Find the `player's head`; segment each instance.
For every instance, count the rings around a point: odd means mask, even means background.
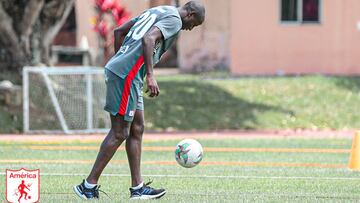
[[[192,0],[192,1],[187,2],[184,6],[181,7],[182,12],[183,10],[183,15],[181,15],[182,21],[182,29],[185,30],[191,30],[195,27],[202,24],[204,22],[205,16],[205,9],[203,5],[200,2]]]

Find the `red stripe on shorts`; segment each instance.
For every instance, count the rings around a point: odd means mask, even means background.
[[[123,116],[126,114],[126,109],[127,109],[130,92],[131,86],[134,79],[139,70],[143,64],[144,63],[144,59],[142,55],[141,55],[135,64],[132,68],[129,73],[125,79],[123,93],[122,91],[122,96],[119,108],[118,113]]]

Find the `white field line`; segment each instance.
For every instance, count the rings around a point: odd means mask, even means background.
[[[176,174],[170,175],[164,175],[154,174],[150,175],[141,175],[144,177],[150,177],[171,178],[203,178],[208,179],[206,178],[213,179],[276,179],[297,180],[308,180],[308,179],[312,180],[316,179],[317,180],[359,180],[360,182],[360,177],[317,177],[295,176],[291,176],[287,177],[283,176],[227,176],[205,175],[174,175]],[[81,173],[42,173],[39,175],[44,176],[86,176],[89,174]],[[128,174],[103,174],[100,176],[109,177],[130,177],[130,175]],[[0,171],[0,175],[6,175],[6,173]]]
[[[210,193],[192,192],[167,192],[166,195],[173,195],[171,196],[179,195],[183,195],[187,196],[191,195],[202,196],[216,196],[216,197],[220,196],[224,200],[234,200],[234,196],[237,198],[247,198],[251,197],[262,198],[266,198],[273,197],[282,198],[299,199],[303,198],[326,199],[360,199],[360,197],[356,196],[352,193],[333,194],[325,193],[282,193],[270,194],[258,193],[234,192],[218,193],[214,192]],[[42,192],[41,195],[44,196],[50,195],[52,200],[54,195],[61,196],[67,195],[74,196],[74,193],[62,192],[51,193],[49,192]],[[124,195],[124,193],[118,192],[110,193],[109,196],[114,196],[119,197],[119,195]],[[61,200],[66,199],[71,199],[62,197]]]

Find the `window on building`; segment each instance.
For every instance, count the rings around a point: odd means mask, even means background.
[[[281,21],[284,22],[307,23],[319,23],[320,21],[320,0],[280,0],[281,4]]]
[[[303,0],[302,13],[303,13],[302,18],[303,22],[319,22],[319,0]]]
[[[58,33],[55,38],[53,42],[53,45],[72,46],[76,46],[76,28],[77,30],[76,23],[76,17],[75,8],[73,8],[70,13],[59,32]]]
[[[296,0],[281,0],[281,20],[284,21],[297,21],[298,17],[297,16],[297,11],[298,1]]]

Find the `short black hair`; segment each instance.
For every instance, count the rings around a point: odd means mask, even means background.
[[[189,12],[194,12],[196,16],[201,23],[203,23],[203,22],[205,18],[205,9],[203,5],[200,2],[193,0],[188,2],[184,5],[184,8]]]

